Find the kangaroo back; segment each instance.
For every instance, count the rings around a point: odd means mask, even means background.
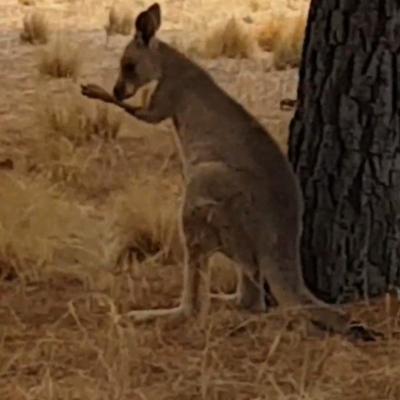
[[[315,306],[309,311],[310,318],[340,333],[347,331],[349,320],[341,311],[318,300],[307,290],[302,277],[299,244],[303,208],[301,191],[296,177],[287,159],[271,136],[251,114],[220,87],[206,71],[172,47],[156,38],[156,33],[161,23],[161,10],[157,2],[137,16],[135,36],[125,49],[120,62],[120,71],[113,91],[118,104],[140,120],[155,124],[171,117],[176,129],[178,146],[181,152],[186,184],[186,195],[182,212],[182,230],[188,249],[184,292],[193,291],[196,272],[188,273],[190,269],[197,271],[200,261],[213,252],[220,251],[231,257],[254,275],[260,271],[266,279],[273,295],[281,305]],[[159,81],[147,107],[134,109],[121,101],[134,95],[139,88],[154,80]],[[262,290],[260,283],[256,289],[249,284],[246,290]],[[183,299],[182,309],[189,306]],[[254,299],[260,296],[247,296]]]

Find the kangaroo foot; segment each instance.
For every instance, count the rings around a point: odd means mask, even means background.
[[[347,335],[353,339],[358,340],[360,340],[366,342],[376,341],[377,337],[382,339],[384,338],[384,334],[378,331],[368,328],[364,327],[362,324],[357,321],[352,321],[348,330]]]
[[[217,299],[224,301],[238,301],[239,295],[236,293],[210,293],[210,298]]]
[[[140,310],[132,310],[125,314],[126,317],[132,318],[137,321],[146,321],[153,320],[160,317],[166,317],[177,316],[188,317],[192,314],[190,308],[185,306],[181,304],[177,307],[165,309]]]
[[[377,338],[384,338],[384,336],[381,332],[368,328],[367,328],[357,321],[352,321],[349,325],[348,329],[342,334],[347,337],[354,340],[360,340],[366,342],[376,341]],[[334,332],[333,329],[329,329],[325,324],[323,324],[319,321],[312,320],[313,325],[322,331],[328,331],[332,333]]]

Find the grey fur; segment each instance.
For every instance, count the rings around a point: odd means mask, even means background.
[[[218,250],[240,265],[243,272],[239,303],[242,308],[259,311],[266,310],[263,282],[267,281],[273,296],[281,307],[301,306],[311,319],[334,331],[344,333],[348,328],[349,318],[340,309],[317,300],[304,285],[300,264],[299,241],[302,229],[302,195],[296,178],[287,159],[270,135],[253,116],[216,84],[207,72],[173,48],[154,36],[161,22],[161,8],[155,3],[151,8],[141,13],[137,20],[135,37],[127,46],[122,57],[120,72],[112,96],[96,85],[82,86],[82,94],[115,104],[140,120],[153,124],[172,118],[176,131],[177,143],[181,154],[186,188],[181,214],[181,234],[186,246],[184,274],[184,287],[180,306],[172,309],[132,311],[131,316],[140,319],[182,313],[189,314],[200,309],[202,293],[202,272],[206,270],[208,258]],[[122,101],[134,95],[139,88],[153,80],[158,80],[158,85],[147,108],[133,107]]]

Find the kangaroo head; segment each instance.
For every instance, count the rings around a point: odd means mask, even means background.
[[[121,101],[133,97],[139,88],[154,80],[160,79],[161,73],[161,68],[158,49],[158,43],[155,34],[159,28],[161,23],[161,11],[159,3],[155,3],[137,16],[135,23],[136,31],[134,37],[125,49],[120,62],[120,69],[117,81],[113,91],[116,98]]]

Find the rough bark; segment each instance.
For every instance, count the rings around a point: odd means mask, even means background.
[[[301,244],[303,269],[306,282],[315,293],[327,301],[351,301],[358,294],[373,296],[386,291],[388,284],[399,285],[400,281],[400,89],[400,14],[398,0],[311,0],[299,77],[298,106],[290,126],[289,147],[289,159],[301,183],[305,201],[304,226]]]

